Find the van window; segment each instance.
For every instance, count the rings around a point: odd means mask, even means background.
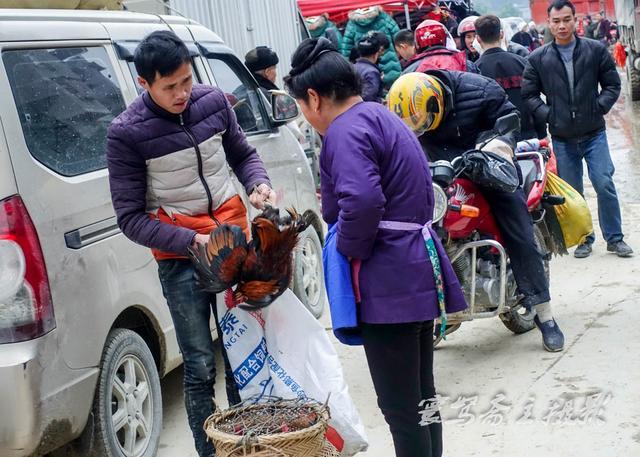
[[[27,146],[33,157],[47,167],[63,176],[74,176],[93,171],[106,167],[106,133],[110,122],[125,109],[125,104],[106,50],[101,47],[75,47],[67,48],[29,49],[3,51],[2,57],[8,76]]]
[[[260,133],[270,130],[263,111],[264,109],[259,99],[259,96],[253,87],[248,76],[238,68],[237,71],[233,71],[235,66],[220,58],[216,57],[208,59],[218,86],[225,94],[234,110],[240,126],[245,133]]]

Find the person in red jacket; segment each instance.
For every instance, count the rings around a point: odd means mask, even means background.
[[[410,60],[403,73],[418,72],[424,72],[430,70],[439,69],[459,71],[469,71],[474,73],[478,73],[477,67],[472,62],[468,61],[466,53],[456,49],[448,31],[442,23],[431,20],[425,20],[415,29],[415,43],[417,51],[417,55]],[[451,46],[447,46],[447,40],[451,40]]]

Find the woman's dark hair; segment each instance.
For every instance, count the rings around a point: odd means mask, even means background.
[[[290,94],[296,98],[308,101],[308,89],[313,89],[321,96],[330,98],[335,101],[342,101],[352,96],[360,95],[361,87],[359,78],[353,66],[339,53],[329,39],[322,38],[307,39],[302,42],[292,56],[292,68],[288,76],[284,78],[285,85]]]
[[[349,58],[348,59],[350,63],[355,64],[357,60],[357,59],[361,57],[359,52],[357,48],[357,46],[353,46],[350,52]]]
[[[372,32],[368,32],[358,41],[356,45],[358,53],[360,57],[368,57],[372,56],[381,50],[381,45],[379,41],[377,36]]]
[[[391,43],[386,33],[385,33],[381,31],[374,31],[372,32],[371,32],[377,41],[381,48],[383,48],[385,51],[390,48]]]
[[[137,73],[151,85],[155,80],[157,72],[160,76],[167,76],[175,72],[182,64],[191,62],[191,57],[188,49],[184,43],[174,32],[168,31],[156,31],[145,37],[135,50],[134,57],[134,62]]]
[[[568,0],[553,0],[548,7],[547,12],[550,16],[550,12],[555,9],[556,10],[560,10],[563,8],[568,6],[571,10],[575,17],[576,11],[575,5],[570,1]]]
[[[485,15],[478,18],[475,22],[475,27],[478,37],[485,43],[492,44],[498,42],[500,39],[500,33],[502,29],[500,19],[494,15]]]

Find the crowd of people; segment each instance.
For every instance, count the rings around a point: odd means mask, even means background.
[[[433,364],[434,321],[445,314],[466,309],[463,291],[440,241],[430,225],[434,207],[429,161],[453,160],[483,141],[501,116],[518,113],[522,129],[495,136],[485,148],[512,156],[517,139],[552,137],[560,176],[582,193],[584,161],[597,194],[600,226],[610,252],[629,258],[633,251],[624,241],[620,207],[613,178],[614,168],[609,153],[604,116],[618,99],[621,83],[612,58],[603,42],[578,36],[575,6],[568,0],[553,0],[548,9],[548,29],[552,39],[542,47],[536,26],[526,24],[512,38],[504,22],[494,15],[470,16],[458,22],[449,11],[437,8],[413,30],[402,29],[378,7],[352,13],[343,34],[325,15],[309,21],[312,38],[303,41],[293,56],[285,87],[298,103],[307,121],[322,135],[321,190],[323,219],[335,229],[335,247],[357,270],[358,324],[380,408],[390,428],[397,457],[440,457],[443,451],[442,423],[436,421],[425,427],[419,424],[419,403],[436,397]],[[257,208],[274,203],[276,197],[265,168],[255,148],[249,144],[224,93],[216,87],[193,86],[190,52],[173,32],[154,32],[139,44],[133,59],[145,92],[112,122],[108,135],[107,155],[113,204],[123,233],[135,242],[154,249],[162,288],[170,308],[185,363],[185,394],[188,417],[199,457],[216,455],[201,426],[213,410],[210,402],[215,376],[214,354],[209,325],[212,298],[196,283],[193,266],[186,257],[190,247],[209,242],[206,232],[219,220],[247,228],[247,212],[220,160],[224,157]],[[481,188],[495,216],[525,308],[534,313],[544,349],[551,352],[563,351],[565,338],[552,312],[549,286],[522,188],[512,192]],[[263,45],[246,53],[245,63],[267,95],[277,87],[276,68],[280,57]],[[170,173],[205,147],[204,166],[216,170],[201,180],[209,191],[202,193],[196,165]],[[147,214],[148,189],[164,201],[163,208],[178,208],[172,218],[161,209],[154,215]],[[226,357],[227,391],[231,405],[240,401]],[[582,259],[591,255],[595,238],[593,233],[573,254]],[[589,29],[596,39],[607,34],[601,18],[598,26]]]

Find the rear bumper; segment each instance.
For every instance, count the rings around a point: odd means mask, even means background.
[[[60,355],[56,329],[48,334],[38,339],[20,343],[0,345],[0,440],[0,457],[22,457],[34,454],[43,454],[68,442],[78,435],[84,427],[92,402],[98,372],[97,369],[81,370],[70,370]]]

